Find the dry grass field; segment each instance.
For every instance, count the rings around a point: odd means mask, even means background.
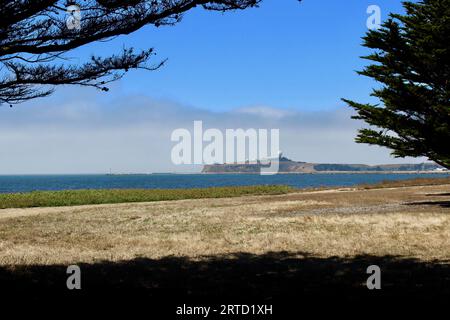
[[[67,264],[85,262],[130,260],[137,257],[158,258],[169,256],[182,256],[199,259],[203,256],[241,252],[260,254],[271,251],[307,252],[319,256],[353,256],[361,254],[406,256],[427,260],[445,260],[450,258],[450,208],[444,201],[450,198],[450,185],[362,190],[352,190],[346,189],[296,193],[274,196],[252,196],[233,198],[169,201],[150,203],[140,203],[49,208],[5,209],[0,211],[0,265]]]
[[[385,267],[390,273],[384,279],[385,288],[404,289],[419,294],[425,287],[431,292],[450,294],[450,184],[372,189],[336,189],[298,192],[279,195],[247,196],[234,198],[204,199],[44,208],[21,208],[0,210],[0,281],[6,287],[29,288],[39,285],[50,287],[59,286],[58,279],[65,279],[65,267],[70,264],[79,264],[86,270],[87,286],[136,287],[162,292],[177,290],[185,294],[210,295],[213,285],[215,294],[230,293],[237,288],[249,294],[271,296],[281,294],[294,283],[308,291],[318,291],[321,285],[362,289],[366,278],[365,267],[374,263]]]

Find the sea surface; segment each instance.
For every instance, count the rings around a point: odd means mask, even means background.
[[[0,193],[24,192],[40,190],[97,189],[126,188],[164,189],[187,188],[198,188],[228,186],[273,185],[288,185],[293,187],[302,188],[326,186],[351,186],[362,184],[380,182],[384,180],[399,180],[403,179],[449,177],[450,175],[445,173],[423,174],[394,174],[390,173],[344,174],[334,173],[332,174],[284,174],[269,176],[263,176],[255,174],[231,174],[227,175],[219,174],[160,174],[138,175],[18,175],[0,176]]]

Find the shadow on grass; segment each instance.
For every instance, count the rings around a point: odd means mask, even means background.
[[[411,202],[406,204],[406,205],[415,206],[439,206],[445,208],[450,208],[450,200],[446,201],[429,201]]]
[[[450,197],[450,193],[429,193],[431,194],[426,194],[426,196],[430,196],[433,197],[438,196],[436,197],[442,196],[446,196]]]
[[[427,206],[429,205],[434,206],[439,206],[445,208],[449,208],[450,206],[450,199],[448,200],[444,200],[440,199],[437,201],[429,201],[411,202],[406,204],[408,205]],[[428,197],[450,197],[450,193],[430,193],[425,195]]]
[[[82,289],[69,291],[66,287],[66,265],[4,267],[0,268],[0,285],[3,291],[13,296],[30,296],[37,299],[77,297],[81,299],[113,297],[122,299],[138,297],[147,301],[198,302],[224,303],[227,299],[240,302],[253,301],[260,303],[267,303],[289,299],[336,299],[348,301],[361,301],[367,298],[388,300],[394,298],[403,298],[425,300],[447,299],[450,295],[450,263],[426,262],[410,259],[402,259],[391,256],[360,256],[348,259],[338,257],[322,258],[311,256],[306,253],[271,252],[266,254],[257,255],[245,253],[206,257],[197,261],[182,257],[168,257],[156,260],[143,258],[119,262],[102,262],[91,264],[79,264],[82,275]],[[378,265],[382,272],[381,280],[382,290],[368,290],[366,286],[367,277],[366,270],[369,265]]]

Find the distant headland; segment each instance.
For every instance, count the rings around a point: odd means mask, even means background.
[[[307,162],[295,161],[281,155],[279,156],[279,173],[365,173],[410,173],[425,172],[429,173],[434,172],[449,172],[437,164],[431,162],[427,163],[413,164],[390,164],[376,165],[354,164],[311,163]],[[205,165],[202,170],[202,173],[207,173],[216,174],[220,173],[224,174],[243,173],[261,173],[261,168],[265,166],[259,162],[250,162],[235,164],[221,164]]]

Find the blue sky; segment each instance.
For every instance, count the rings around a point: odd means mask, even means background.
[[[81,63],[91,54],[106,56],[120,51],[123,46],[139,49],[154,47],[157,53],[154,62],[167,58],[167,64],[157,71],[131,71],[121,80],[112,84],[108,94],[91,88],[71,87],[58,88],[53,96],[25,103],[13,108],[0,107],[0,174],[51,173],[93,173],[118,172],[192,172],[200,168],[173,167],[170,157],[173,144],[170,139],[171,132],[178,128],[191,129],[194,120],[203,120],[205,127],[224,129],[253,128],[280,129],[280,149],[288,156],[296,160],[317,162],[381,164],[390,163],[421,162],[425,159],[393,159],[388,149],[354,143],[355,132],[365,124],[351,119],[352,111],[340,101],[342,97],[363,101],[372,101],[368,95],[377,84],[354,73],[366,63],[358,57],[368,53],[361,45],[361,37],[366,33],[367,9],[369,5],[379,5],[384,20],[388,12],[402,12],[400,1],[392,0],[305,0],[301,3],[295,0],[264,0],[260,7],[243,11],[220,13],[196,9],[186,14],[182,22],[172,27],[155,28],[147,27],[131,35],[117,38],[111,41],[93,44],[68,54],[74,63]]]
[[[401,12],[400,1],[392,0],[367,1],[363,0],[305,0],[300,3],[295,0],[264,0],[260,8],[225,13],[207,12],[199,8],[187,13],[182,22],[173,27],[147,27],[127,37],[121,37],[110,42],[93,45],[81,50],[83,55],[90,54],[106,55],[126,45],[141,49],[154,47],[158,55],[154,60],[168,58],[168,64],[156,72],[138,71],[129,73],[120,83],[121,91],[112,91],[109,95],[113,96],[125,93],[138,94],[145,93],[153,97],[173,100],[196,107],[220,111],[250,105],[268,105],[284,108],[315,110],[330,109],[342,104],[339,98],[346,97],[366,100],[373,85],[369,79],[356,75],[354,71],[360,69],[364,62],[359,57],[367,52],[361,45],[361,37],[366,33],[367,7],[372,4],[380,6],[384,19],[390,11]]]

